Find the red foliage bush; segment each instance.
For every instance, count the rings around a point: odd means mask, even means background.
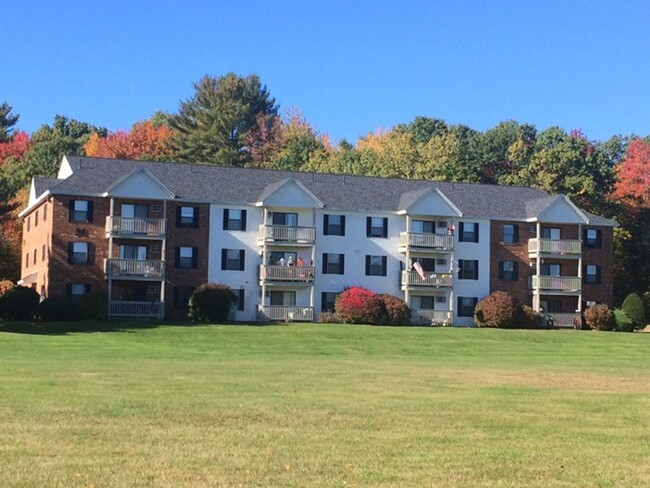
[[[2,296],[12,289],[16,286],[12,281],[8,280],[0,280],[0,297]]]
[[[517,326],[521,316],[520,307],[516,299],[506,292],[501,291],[497,291],[477,303],[474,314],[474,320],[479,327],[513,328]]]
[[[335,303],[335,311],[340,320],[346,323],[359,324],[380,324],[386,313],[384,303],[381,296],[369,290],[359,287],[351,287],[339,294]]]
[[[520,322],[519,326],[523,328],[531,329],[540,327],[541,319],[541,314],[536,311],[531,307],[526,305],[522,305],[520,312]]]
[[[410,325],[411,319],[411,313],[409,308],[405,301],[393,295],[387,294],[381,295],[386,312],[385,323],[389,325]]]
[[[585,320],[588,326],[595,330],[599,330],[608,331],[613,330],[615,324],[613,311],[605,304],[597,304],[585,310],[584,315]]]

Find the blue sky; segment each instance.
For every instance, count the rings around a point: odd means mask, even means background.
[[[206,74],[217,76],[232,71],[240,75],[257,73],[284,110],[296,106],[319,132],[353,141],[364,133],[410,121],[419,114],[484,130],[508,118],[535,124],[539,130],[555,124],[569,130],[580,127],[590,139],[605,139],[615,134],[650,134],[650,3],[642,1],[579,0],[445,1],[209,1],[115,0],[100,2],[30,0],[2,2],[0,14],[4,21],[0,34],[0,102],[7,101],[21,117],[18,128],[31,132],[60,114],[114,130],[127,128],[158,110],[177,111],[179,101],[192,96],[192,84]]]

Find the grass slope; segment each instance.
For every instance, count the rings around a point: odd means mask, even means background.
[[[188,327],[168,326],[134,329],[124,326],[111,332],[44,334],[0,333],[0,423],[0,486],[70,487],[183,486],[366,486],[389,487],[456,486],[603,486],[647,486],[650,482],[650,366],[650,335],[563,331],[521,331],[305,325],[255,327],[239,326]]]

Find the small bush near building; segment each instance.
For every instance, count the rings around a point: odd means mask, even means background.
[[[340,321],[336,314],[332,312],[322,312],[317,316],[317,321],[320,323],[340,323]]]
[[[49,322],[54,321],[66,321],[75,320],[77,317],[76,311],[73,305],[67,297],[55,296],[45,298],[36,308],[35,314],[38,319]]]
[[[645,312],[645,306],[641,297],[635,293],[630,293],[623,302],[621,309],[633,323],[634,328],[641,328],[645,326],[646,315]]]
[[[336,314],[342,322],[354,324],[380,324],[386,314],[384,303],[381,296],[369,290],[359,287],[351,287],[339,294],[335,302],[335,308]]]
[[[404,300],[400,299],[400,298],[390,294],[383,294],[381,296],[384,303],[386,314],[385,323],[388,325],[410,325],[411,321],[411,314],[410,309]]]
[[[77,314],[80,319],[96,321],[107,319],[107,295],[99,293],[89,293],[82,296],[76,306]]]
[[[529,329],[539,328],[541,323],[542,317],[540,313],[536,311],[531,307],[527,305],[523,305],[520,310],[520,314],[519,327]]]
[[[606,304],[597,304],[585,310],[584,317],[587,324],[590,328],[596,330],[609,331],[613,329],[614,325],[614,316],[612,311]]]
[[[189,317],[193,320],[200,322],[222,322],[227,321],[231,305],[236,303],[237,295],[230,287],[224,284],[205,283],[197,288],[190,297],[188,306],[189,312]]]
[[[615,330],[623,332],[633,332],[635,329],[635,324],[633,320],[629,318],[629,317],[625,311],[621,309],[615,309],[613,312],[614,316],[615,326]]]
[[[1,297],[16,286],[12,281],[8,280],[0,280],[0,297]]]
[[[34,312],[39,302],[40,296],[36,291],[29,287],[19,286],[15,286],[0,298],[0,317],[12,320],[32,320]]]
[[[520,312],[520,307],[516,299],[508,293],[501,291],[496,291],[478,302],[475,308],[474,317],[475,323],[480,327],[513,328],[517,326],[521,316]]]

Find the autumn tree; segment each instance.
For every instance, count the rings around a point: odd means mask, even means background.
[[[167,160],[172,158],[173,154],[171,143],[174,132],[166,125],[156,125],[150,120],[134,124],[130,131],[118,131],[109,133],[106,137],[102,137],[96,132],[90,135],[88,140],[83,147],[87,156],[97,157],[127,159],[156,160]]]
[[[633,209],[642,208],[650,208],[650,144],[646,141],[642,139],[634,139],[628,144],[625,157],[621,163],[617,165],[615,169],[617,180],[612,193],[612,197],[618,201]]]
[[[260,117],[269,123],[278,116],[278,106],[257,75],[240,77],[232,73],[217,78],[206,76],[194,84],[195,94],[189,99],[180,103],[179,112],[171,117],[170,124],[175,133],[173,145],[177,159],[188,162],[243,166],[251,163],[249,132],[260,124]]]
[[[4,164],[8,159],[18,160],[24,157],[30,147],[31,141],[29,136],[25,131],[20,131],[13,134],[13,137],[9,140],[4,142],[0,142],[0,165]]]
[[[0,106],[0,143],[4,143],[10,141],[15,127],[19,119],[19,114],[11,114],[12,108],[7,102],[3,102]]]

